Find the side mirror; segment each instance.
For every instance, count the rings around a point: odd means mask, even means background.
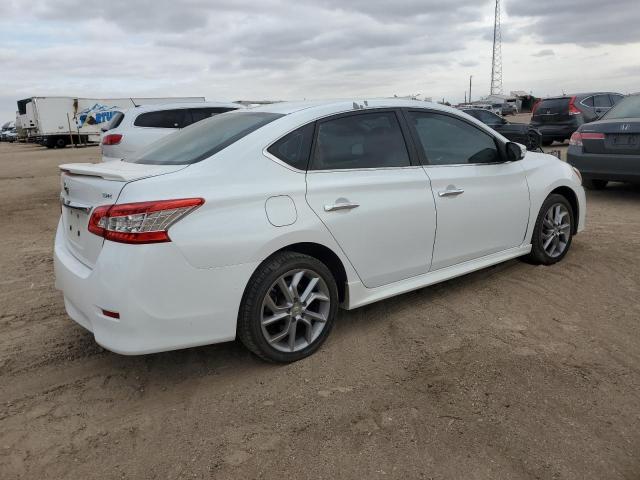
[[[516,161],[524,159],[526,154],[527,149],[524,145],[513,142],[508,142],[506,145],[506,152],[508,161]]]

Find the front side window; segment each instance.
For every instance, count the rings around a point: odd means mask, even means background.
[[[131,163],[165,165],[183,165],[192,164],[203,160],[215,154],[263,126],[283,116],[279,114],[263,112],[239,112],[226,115],[218,115],[192,125],[151,144],[136,155],[125,160]]]
[[[373,112],[346,116],[321,122],[318,126],[317,140],[311,169],[318,170],[351,169],[405,167],[411,165],[405,141],[395,112]]]
[[[299,128],[283,137],[268,148],[268,152],[289,165],[299,170],[305,170],[307,169],[314,131],[314,122]]]
[[[163,128],[183,128],[189,124],[188,111],[187,109],[177,109],[173,110],[165,110],[143,113],[138,116],[134,122],[134,126],[140,127]]]
[[[409,117],[415,129],[428,164],[433,165],[446,165],[491,163],[500,162],[501,160],[494,138],[483,131],[464,121],[448,115],[428,112],[410,112]]]

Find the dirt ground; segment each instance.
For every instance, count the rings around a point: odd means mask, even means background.
[[[317,479],[640,479],[640,188],[617,184],[602,192],[588,192],[588,228],[576,238],[567,259],[554,267],[537,267],[514,261],[341,315],[325,347],[312,357],[289,366],[265,365],[234,343],[138,357],[119,356],[99,348],[88,333],[65,316],[61,294],[53,288],[52,243],[59,214],[57,165],[68,161],[98,161],[98,148],[49,150],[34,145],[0,144],[0,447],[0,479],[216,478]]]

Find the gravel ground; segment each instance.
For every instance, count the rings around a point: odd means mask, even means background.
[[[276,366],[260,362],[235,343],[136,357],[122,357],[99,348],[89,333],[66,318],[60,293],[53,288],[52,243],[59,214],[57,165],[69,161],[97,161],[98,148],[49,150],[34,145],[0,144],[0,399],[0,479],[221,478],[325,479],[346,478],[506,479],[639,479],[640,467],[640,187],[615,185],[602,192],[588,192],[588,224],[561,265],[538,268],[515,260],[457,279],[340,315],[337,324],[325,346],[312,357],[292,365]]]

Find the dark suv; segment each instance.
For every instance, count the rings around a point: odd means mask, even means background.
[[[596,92],[571,95],[542,99],[534,106],[530,125],[542,132],[542,142],[546,147],[556,141],[562,142],[570,138],[573,133],[583,124],[598,120],[614,105],[623,98],[623,94],[608,92]]]

